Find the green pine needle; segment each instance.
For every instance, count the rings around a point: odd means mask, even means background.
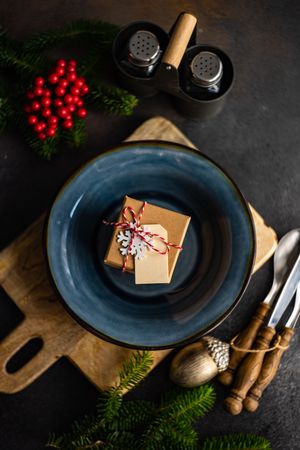
[[[78,42],[91,41],[93,45],[101,43],[101,45],[106,45],[111,44],[119,30],[118,26],[98,20],[86,20],[80,19],[60,28],[45,31],[32,37],[26,42],[24,47],[26,51],[33,52],[38,52],[62,44],[70,44]]]
[[[0,133],[2,133],[6,127],[11,118],[13,114],[13,109],[8,96],[0,95]]]
[[[114,432],[108,435],[105,440],[105,444],[104,446],[105,450],[133,450],[138,449],[137,442],[135,438],[134,434],[131,433],[127,431],[114,431]]]
[[[130,401],[123,402],[120,408],[116,417],[107,425],[109,429],[116,430],[121,430],[130,431],[140,429],[150,423],[154,418],[156,414],[156,407],[152,402],[148,401],[138,400]]]
[[[93,416],[86,415],[84,418],[79,421],[75,421],[72,425],[70,432],[62,435],[61,436],[57,436],[53,433],[50,434],[46,446],[48,447],[60,449],[64,450],[71,449],[77,449],[86,445],[90,445],[99,440],[99,436],[105,435],[102,425],[98,419]]]
[[[80,119],[75,116],[73,120],[73,127],[70,129],[64,132],[62,137],[70,148],[78,148],[85,144],[85,143],[87,139],[87,132],[86,123],[85,119]]]
[[[251,434],[238,434],[234,435],[229,435],[217,437],[207,438],[200,450],[271,450],[270,444],[268,440],[262,437]]]
[[[33,74],[40,70],[43,60],[42,56],[34,53],[29,53],[24,51],[22,47],[19,43],[14,41],[5,35],[0,37],[0,67],[3,69],[11,69],[15,70],[18,75],[22,75],[23,78]]]
[[[133,114],[133,109],[137,106],[138,102],[137,98],[133,95],[128,93],[126,90],[110,86],[99,85],[97,86],[92,86],[88,98],[93,107],[97,109],[104,109],[111,114],[127,116]]]
[[[105,423],[109,423],[115,419],[122,404],[123,396],[124,392],[137,386],[145,377],[148,373],[153,363],[153,359],[150,352],[145,351],[133,353],[129,360],[125,362],[119,375],[119,381],[117,385],[101,395],[98,402],[98,416],[103,418]]]
[[[62,449],[64,447],[62,447],[64,439],[64,437],[62,436],[56,436],[56,434],[54,433],[49,433],[48,440],[46,444],[46,447],[49,447],[58,449]]]
[[[143,445],[143,449],[148,450],[154,450],[159,449],[161,444],[167,439],[178,442],[184,448],[194,448],[197,442],[197,438],[195,433],[191,426],[192,422],[198,417],[201,417],[211,409],[215,401],[215,392],[212,385],[207,384],[190,390],[176,390],[165,397],[161,403],[157,417],[151,424],[145,432],[142,438]]]
[[[134,388],[143,380],[150,370],[153,363],[153,357],[149,351],[138,351],[133,353],[128,361],[125,361],[119,375],[119,381],[117,389],[120,391],[128,390]]]
[[[53,448],[63,450],[185,450],[193,450],[198,448],[198,436],[193,427],[193,423],[197,417],[201,417],[211,409],[215,400],[215,392],[213,387],[208,384],[190,390],[175,389],[163,398],[160,405],[156,407],[152,402],[139,400],[123,401],[125,391],[136,386],[147,374],[153,362],[150,352],[136,352],[131,357],[129,361],[124,363],[119,378],[119,382],[100,397],[97,416],[86,416],[80,421],[74,423],[69,433],[60,436],[50,435],[47,446]],[[201,449],[206,450],[271,450],[269,442],[264,438],[253,435],[243,435],[239,434],[206,439]]]
[[[175,390],[166,396],[163,400],[161,406],[161,411],[165,414],[172,420],[177,420],[184,416],[185,421],[192,422],[195,418],[203,417],[214,405],[216,397],[215,390],[211,384],[206,384],[192,389],[180,390],[179,391]]]
[[[50,160],[59,150],[58,146],[59,142],[59,135],[50,138],[50,137],[44,140],[40,140],[31,133],[25,135],[25,139],[30,147],[40,156],[45,159]]]

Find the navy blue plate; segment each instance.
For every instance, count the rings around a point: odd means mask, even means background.
[[[82,325],[104,339],[130,347],[158,349],[182,345],[209,331],[217,325],[228,315],[242,295],[251,275],[255,252],[255,241],[252,219],[246,202],[235,184],[218,165],[199,152],[177,144],[155,141],[144,141],[124,144],[97,157],[80,169],[63,187],[55,200],[49,216],[47,232],[47,250],[50,269],[55,284],[68,310]],[[171,284],[167,285],[135,285],[133,275],[103,264],[104,255],[110,240],[112,229],[102,224],[102,219],[115,220],[121,208],[123,197],[126,195],[189,215],[192,219],[184,243],[184,249],[180,254]]]

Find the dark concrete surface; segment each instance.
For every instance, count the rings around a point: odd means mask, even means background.
[[[232,57],[236,70],[236,83],[225,110],[217,118],[205,123],[186,119],[178,114],[164,95],[141,101],[134,115],[129,118],[108,117],[101,114],[89,114],[89,142],[85,149],[77,152],[66,150],[50,162],[43,161],[33,154],[17,136],[6,134],[0,139],[0,248],[4,247],[50,206],[54,194],[60,185],[80,164],[109,146],[119,143],[146,119],[159,114],[173,120],[201,150],[221,164],[234,178],[247,198],[276,230],[279,236],[300,225],[300,149],[300,3],[296,0],[260,0],[146,1],[63,0],[41,1],[1,0],[0,5],[0,23],[17,37],[80,17],[100,18],[123,24],[138,19],[149,19],[169,28],[180,10],[188,10],[197,13],[202,41],[220,46]],[[81,374],[66,360],[62,359],[29,388],[15,395],[0,395],[0,450],[38,450],[43,448],[49,431],[65,431],[74,419],[95,407],[97,392]],[[222,402],[227,390],[217,385],[218,399],[213,411],[197,424],[201,436],[237,432],[252,432],[261,434],[270,439],[273,450],[300,450],[300,391],[300,341],[298,333],[284,358],[278,376],[265,394],[260,409],[253,416],[245,413],[233,418],[222,409]],[[270,286],[272,278],[272,263],[270,262],[255,275],[241,303],[215,334],[223,338],[229,338],[245,325],[258,302],[263,299]],[[132,396],[158,398],[168,385],[167,373],[169,360],[165,360]],[[22,315],[4,293],[0,291],[0,339],[22,319]]]

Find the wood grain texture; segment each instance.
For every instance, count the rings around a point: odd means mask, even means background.
[[[252,387],[249,391],[243,403],[244,408],[249,412],[255,412],[259,405],[259,401],[264,391],[275,377],[280,364],[281,358],[285,350],[282,348],[278,348],[273,351],[268,353],[267,353],[263,361],[263,364],[258,378]],[[294,335],[294,329],[285,327],[282,332],[281,335],[280,345],[283,347],[289,347],[290,342]]]
[[[235,342],[235,345],[241,348],[246,349],[250,349],[258,333],[258,332],[270,310],[270,305],[262,302],[259,305],[255,313],[251,319],[248,325],[239,335]],[[239,364],[246,355],[248,353],[232,349],[231,352],[229,365],[227,370],[223,372],[219,375],[218,380],[223,384],[228,386],[232,383],[233,379],[234,373]]]
[[[182,59],[196,25],[197,21],[196,17],[187,13],[185,13],[180,16],[172,33],[169,44],[164,54],[162,59],[162,63],[173,66],[174,68],[178,69]]]
[[[249,390],[259,377],[265,355],[265,352],[261,351],[256,353],[249,353],[242,362],[235,377],[233,387],[229,396],[226,398],[224,403],[227,410],[230,414],[235,415],[239,414],[243,408],[243,402]],[[268,349],[273,338],[276,332],[274,328],[265,326],[260,332],[254,344],[253,348],[257,350],[264,350]]]
[[[116,382],[119,369],[123,363],[133,351],[104,341],[86,331],[71,318],[59,302],[57,295],[50,283],[43,248],[43,229],[45,217],[43,216],[29,228],[7,248],[0,253],[0,283],[8,295],[16,304],[25,315],[24,321],[0,342],[0,391],[6,393],[14,393],[20,391],[31,383],[50,367],[60,357],[65,356],[86,375],[89,380],[99,389],[107,388]],[[176,142],[195,147],[172,123],[160,116],[146,121],[127,140],[158,139]],[[276,236],[274,231],[265,225],[262,218],[252,209],[256,228],[257,240],[256,270],[271,256],[276,247]],[[15,373],[7,373],[6,364],[15,353],[34,337],[40,337],[43,341],[43,348],[28,363]],[[171,350],[153,352],[155,364],[159,363]]]

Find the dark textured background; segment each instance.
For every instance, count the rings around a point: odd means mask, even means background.
[[[234,178],[247,198],[276,230],[279,236],[300,225],[299,179],[300,159],[299,145],[300,139],[300,3],[296,0],[254,0],[154,1],[80,0],[72,1],[0,0],[1,24],[17,37],[80,17],[99,18],[122,24],[139,19],[152,20],[168,29],[180,11],[187,10],[197,14],[202,42],[218,45],[232,56],[236,69],[236,83],[226,107],[219,117],[204,123],[186,119],[178,114],[164,95],[142,101],[131,118],[119,118],[90,114],[88,121],[90,138],[85,150],[74,152],[66,150],[50,162],[45,162],[34,155],[17,136],[10,134],[0,137],[0,248],[4,247],[22,231],[48,207],[58,187],[80,164],[109,146],[119,143],[146,119],[159,114],[173,120],[199,148],[221,164]],[[62,359],[29,388],[16,395],[0,395],[0,450],[42,450],[49,430],[58,431],[66,430],[74,418],[94,408],[97,392],[81,374],[66,360]],[[271,440],[273,450],[300,450],[299,410],[300,364],[299,336],[295,337],[289,352],[285,356],[278,376],[266,393],[259,411],[251,416],[245,413],[233,418],[221,408],[226,389],[217,386],[218,400],[213,412],[199,422],[199,432],[203,436],[233,432],[251,432],[260,433]],[[270,262],[253,277],[243,300],[228,320],[216,331],[218,336],[227,338],[244,326],[259,300],[263,299],[271,284],[273,266]],[[169,361],[164,361],[133,395],[148,398],[158,398],[168,385],[167,373]],[[9,332],[21,319],[22,315],[4,293],[0,291],[0,338]]]

